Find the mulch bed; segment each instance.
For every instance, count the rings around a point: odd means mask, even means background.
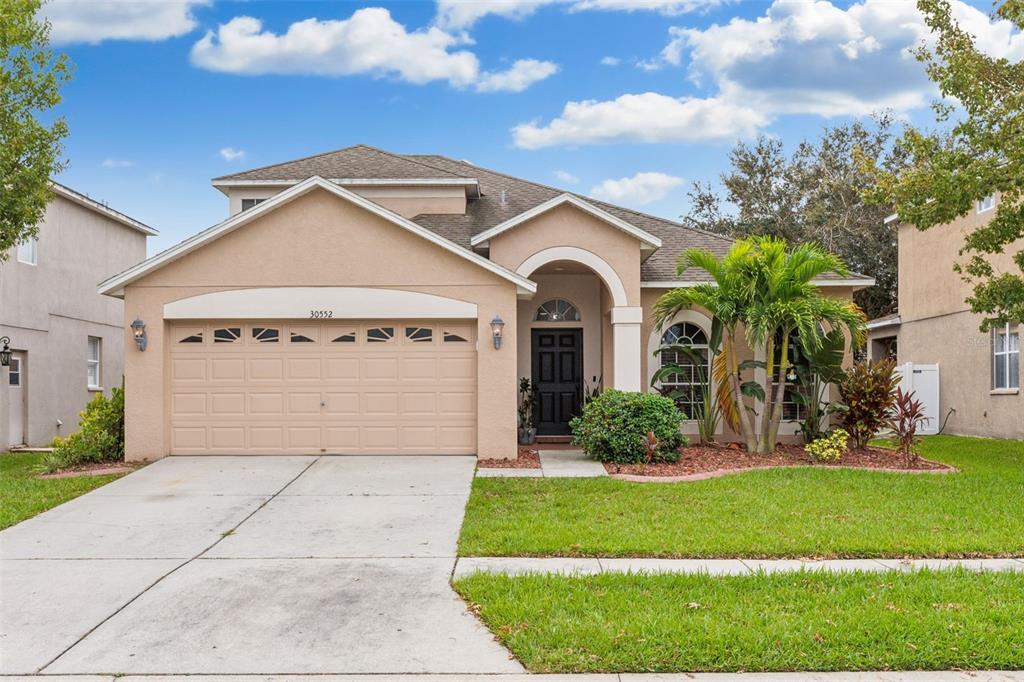
[[[36,478],[45,480],[67,478],[81,476],[96,476],[120,473],[125,473],[133,471],[136,467],[123,463],[94,463],[92,464],[86,464],[36,476]]]
[[[682,455],[679,461],[674,463],[653,463],[648,465],[604,463],[609,474],[632,478],[639,477],[650,479],[670,477],[682,477],[705,478],[749,469],[800,466],[810,466],[824,468],[857,468],[904,472],[946,472],[957,471],[954,467],[921,458],[910,464],[900,454],[890,449],[871,447],[847,451],[837,463],[824,463],[815,461],[798,445],[781,445],[770,455],[748,454],[739,444],[691,446],[679,449]]]
[[[518,457],[515,459],[480,459],[477,463],[478,468],[496,468],[537,469],[541,468],[539,455],[539,451],[531,447],[520,446],[518,450]]]

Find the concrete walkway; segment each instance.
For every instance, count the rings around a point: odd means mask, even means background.
[[[514,673],[523,671],[449,587],[458,536],[475,464],[473,457],[177,457],[165,459],[0,533],[0,673],[86,674]]]
[[[476,475],[480,477],[495,477],[508,478],[513,477],[580,478],[599,477],[608,475],[604,467],[601,463],[589,458],[580,450],[541,450],[539,452],[541,469],[485,468],[477,469]]]
[[[519,557],[465,557],[458,560],[454,573],[457,578],[480,572],[520,575],[532,573],[547,573],[563,575],[590,575],[600,573],[707,573],[713,575],[746,575],[759,572],[777,572],[807,570],[817,570],[833,572],[867,571],[876,572],[895,570],[909,571],[925,568],[940,570],[958,567],[979,571],[1024,571],[1024,558],[990,559],[923,559],[901,560],[877,559],[826,560],[676,559],[608,558],[541,558]]]

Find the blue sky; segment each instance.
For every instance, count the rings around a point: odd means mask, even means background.
[[[358,143],[406,153],[440,153],[675,219],[686,211],[689,182],[714,178],[726,167],[728,151],[737,140],[772,133],[791,146],[826,125],[889,107],[914,123],[929,123],[933,89],[907,50],[928,37],[912,3],[892,0],[851,3],[728,2],[723,0],[508,0],[501,2],[239,2],[54,0],[43,9],[53,23],[53,39],[77,66],[60,108],[72,129],[66,152],[71,165],[58,179],[161,230],[149,245],[151,254],[227,217],[227,199],[209,185],[211,177]],[[1024,39],[977,8],[958,2],[955,11],[989,52],[1018,59],[1024,56]]]

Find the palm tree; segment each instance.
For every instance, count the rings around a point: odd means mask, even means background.
[[[811,354],[821,348],[825,334],[834,329],[844,330],[853,343],[860,343],[864,333],[864,314],[855,304],[826,298],[813,283],[818,276],[831,272],[847,276],[848,270],[842,260],[813,244],[802,244],[791,249],[783,241],[768,236],[738,240],[722,258],[703,250],[688,250],[680,256],[676,270],[681,275],[691,267],[699,267],[708,272],[714,282],[669,291],[659,299],[654,309],[656,323],[662,326],[683,309],[699,305],[713,316],[712,336],[719,334],[722,341],[724,370],[718,377],[725,380],[723,395],[732,405],[734,414],[726,416],[739,430],[750,453],[770,453],[776,445],[790,363],[789,354],[790,337],[795,332],[804,351]],[[737,343],[741,327],[749,348],[764,354],[765,360],[738,362]],[[758,368],[765,369],[765,386],[755,380],[742,381],[742,372]],[[749,406],[744,397],[754,400]]]

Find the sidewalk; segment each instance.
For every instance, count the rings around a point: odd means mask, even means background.
[[[608,475],[602,464],[589,458],[580,450],[550,450],[540,449],[539,453],[541,465],[541,469],[491,468],[477,468],[476,477],[493,477],[508,478],[515,477],[576,478],[599,477]]]

